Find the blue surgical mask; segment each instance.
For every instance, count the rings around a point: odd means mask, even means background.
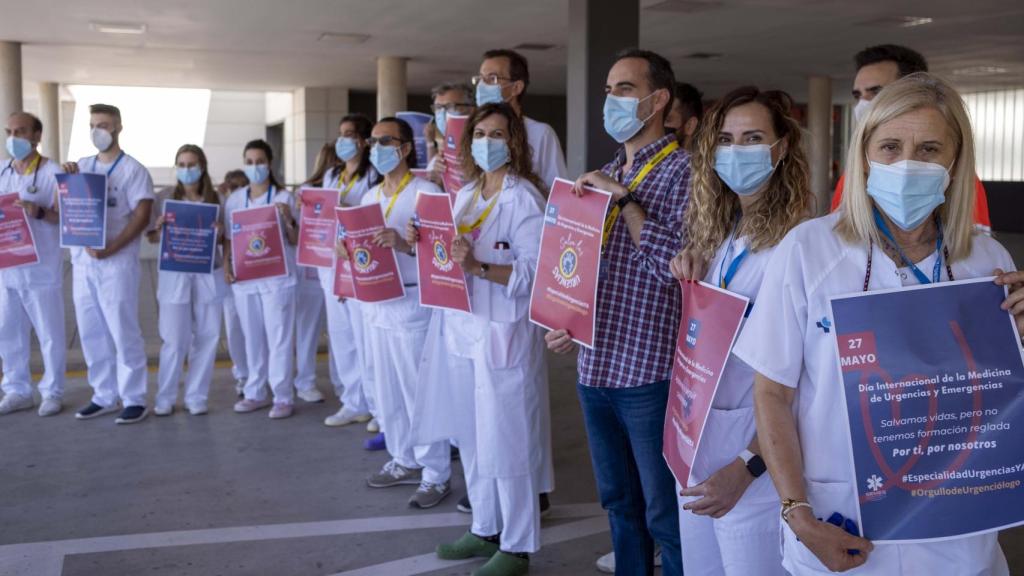
[[[176,174],[178,181],[185,185],[189,185],[197,183],[202,176],[202,169],[198,164],[193,166],[185,167],[178,167],[176,170]]]
[[[346,137],[340,137],[336,139],[335,146],[335,150],[336,154],[341,160],[346,162],[353,158],[358,152],[358,146],[354,138]]]
[[[487,104],[505,102],[502,93],[502,86],[499,84],[488,84],[482,81],[477,84],[476,91],[476,102],[478,107]]]
[[[621,144],[629,140],[643,128],[646,121],[654,115],[653,111],[648,117],[642,120],[637,117],[637,112],[640,102],[651,97],[653,93],[641,99],[630,97],[623,97],[607,94],[603,110],[605,131],[616,141]]]
[[[906,231],[913,230],[923,223],[939,205],[945,202],[945,193],[950,181],[949,171],[940,164],[910,160],[906,160],[887,165],[869,161],[870,169],[867,181],[867,193],[895,225]]]
[[[399,146],[384,146],[380,144],[376,144],[371,148],[370,155],[370,162],[380,175],[386,175],[396,169],[400,163]]]
[[[726,185],[739,196],[748,196],[754,194],[771,176],[776,166],[772,164],[771,149],[778,141],[771,145],[762,144],[754,145],[721,145],[717,147],[715,155],[715,171]]]
[[[444,107],[439,109],[434,112],[435,125],[437,128],[441,135],[445,135],[447,119],[447,111]]]
[[[471,150],[474,161],[480,168],[486,172],[492,172],[499,169],[510,161],[510,153],[506,140],[484,137],[482,138],[476,138],[472,140]]]
[[[13,136],[9,136],[6,140],[6,149],[9,155],[16,160],[20,161],[30,155],[33,149],[32,143],[29,140]]]
[[[269,164],[250,164],[244,166],[243,170],[250,182],[254,184],[261,184],[269,178],[270,172]]]

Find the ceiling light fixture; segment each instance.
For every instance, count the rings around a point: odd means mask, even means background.
[[[325,32],[318,37],[318,41],[325,42],[331,42],[337,44],[354,45],[363,43],[371,37],[369,35],[348,33]]]
[[[115,22],[90,22],[90,28],[95,31],[106,34],[125,35],[140,35],[146,33],[147,29],[147,24],[137,23]]]
[[[1006,68],[998,66],[984,65],[980,65],[956,69],[953,72],[954,75],[963,76],[986,76],[1004,74],[1008,72]]]
[[[906,16],[902,18],[902,22],[899,26],[906,28],[915,27],[932,23],[934,18],[928,17],[922,17]]]

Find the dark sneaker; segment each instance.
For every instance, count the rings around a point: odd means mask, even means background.
[[[447,544],[441,544],[437,546],[436,551],[437,557],[444,560],[456,560],[467,559],[475,557],[493,557],[499,550],[499,545],[496,543],[467,531],[464,535],[454,542]]]
[[[425,509],[431,508],[441,503],[450,493],[450,483],[446,482],[437,484],[421,481],[420,485],[409,501],[409,506],[414,508]]]
[[[491,557],[489,561],[471,574],[474,576],[523,576],[529,572],[529,557],[524,554],[516,554],[500,551]]]
[[[539,504],[540,516],[543,517],[547,516],[551,510],[551,506],[548,494],[547,493],[543,493],[539,495]]]
[[[148,414],[148,408],[145,406],[129,406],[124,409],[115,421],[116,424],[133,424],[142,421]]]
[[[364,449],[368,451],[380,451],[386,449],[385,437],[385,433],[379,433],[372,438],[365,440],[363,444]]]
[[[85,420],[95,418],[106,414],[115,412],[119,409],[116,404],[109,407],[103,407],[97,404],[91,402],[87,406],[79,410],[75,415],[76,419]]]
[[[457,504],[457,510],[462,513],[471,514],[472,512],[472,508],[467,494],[461,498]]]
[[[450,446],[450,458],[452,461],[461,460],[461,456],[459,448],[455,446]]]

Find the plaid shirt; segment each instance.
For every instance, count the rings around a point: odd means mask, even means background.
[[[580,348],[578,361],[579,381],[584,386],[618,388],[634,387],[670,379],[681,309],[679,286],[669,269],[670,260],[681,250],[683,239],[683,220],[688,197],[690,170],[690,156],[681,148],[667,157],[648,173],[635,191],[646,215],[639,248],[633,242],[623,217],[616,221],[603,254],[597,296],[594,350]],[[613,161],[601,169],[624,185],[628,185],[645,164],[675,137],[667,136],[638,150],[629,174],[620,174],[626,159],[624,148],[620,148]]]

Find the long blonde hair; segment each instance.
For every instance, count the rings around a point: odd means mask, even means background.
[[[870,241],[881,244],[881,235],[874,222],[872,201],[866,190],[866,178],[868,170],[867,146],[877,128],[902,115],[921,109],[932,108],[940,112],[945,119],[956,145],[956,158],[950,170],[950,183],[945,192],[946,201],[938,207],[943,229],[944,241],[953,262],[970,256],[975,196],[975,151],[970,121],[962,98],[952,86],[939,77],[923,72],[909,75],[885,87],[874,100],[867,116],[856,129],[847,159],[843,195],[840,206],[841,213],[836,228],[837,233],[848,242],[866,244]]]
[[[727,94],[712,107],[702,122],[694,144],[690,198],[685,217],[689,246],[706,259],[711,260],[732,229],[737,214],[741,209],[738,195],[731,191],[715,171],[715,158],[719,135],[729,110],[754,101],[769,110],[776,135],[787,143],[787,147],[768,183],[751,212],[744,214],[742,229],[737,230],[737,236],[749,236],[750,251],[755,251],[776,245],[791,228],[809,216],[812,197],[809,186],[808,167],[801,141],[801,133],[798,123],[789,115],[790,97],[779,91],[761,91],[754,87],[742,87]]]

